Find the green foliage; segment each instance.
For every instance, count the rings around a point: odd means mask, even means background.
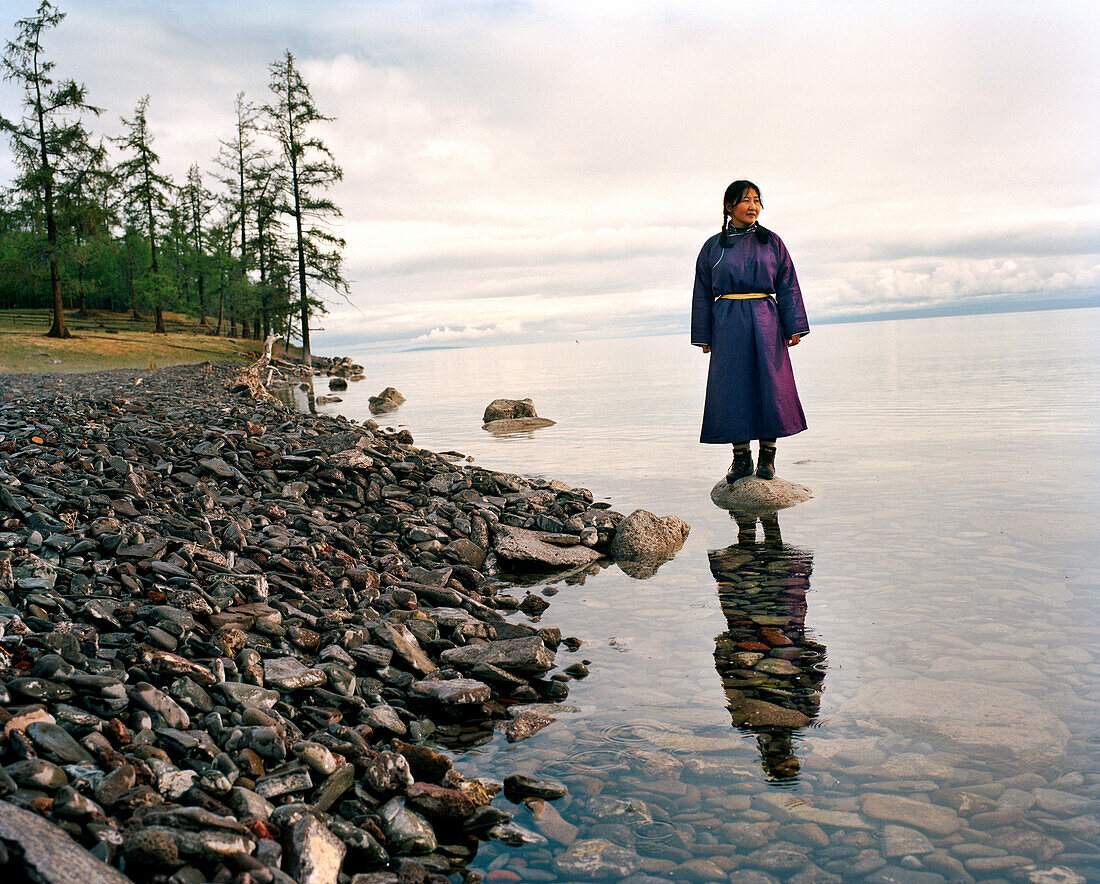
[[[0,129],[9,135],[16,164],[20,171],[13,185],[26,212],[41,216],[43,226],[33,222],[30,227],[45,238],[43,256],[49,271],[53,321],[49,334],[56,337],[69,337],[64,320],[60,268],[60,241],[57,218],[59,189],[63,190],[66,177],[79,176],[96,159],[81,118],[85,112],[98,114],[100,110],[87,103],[84,87],[73,80],[56,81],[50,76],[55,64],[43,57],[42,35],[60,24],[65,16],[47,0],[42,0],[34,16],[16,21],[16,38],[8,42],[0,62],[6,80],[16,83],[23,89],[22,113],[17,119],[0,115]]]
[[[280,146],[287,173],[289,188],[288,199],[277,210],[293,219],[297,268],[303,363],[310,360],[309,321],[311,313],[318,305],[318,299],[310,297],[316,283],[346,294],[348,286],[342,274],[342,252],[346,242],[331,231],[326,221],[340,216],[340,211],[326,195],[327,189],[342,179],[342,172],[324,142],[315,134],[314,125],[332,120],[317,109],[308,87],[297,68],[293,54],[287,49],[283,58],[269,66],[270,75],[269,88],[275,99],[264,107],[267,129]]]
[[[83,120],[102,111],[88,103],[84,87],[71,80],[56,80],[41,37],[61,24],[65,16],[48,0],[42,0],[33,15],[17,21],[0,63],[4,76],[22,90],[22,107],[16,114],[0,107],[0,130],[8,135],[16,174],[0,198],[0,308],[54,309],[55,325],[64,330],[64,311],[131,310],[136,316],[153,311],[159,322],[165,309],[180,309],[206,324],[212,333],[301,335],[308,350],[309,317],[325,310],[321,291],[348,292],[342,269],[343,240],[329,226],[341,214],[327,193],[343,174],[314,127],[329,120],[318,111],[290,52],[270,66],[272,101],[260,108],[239,93],[235,99],[236,123],[205,179],[215,182],[216,192],[207,188],[199,163],[192,164],[185,182],[177,188],[160,167],[149,122],[150,96],[144,96],[124,124],[122,137],[95,141]]]

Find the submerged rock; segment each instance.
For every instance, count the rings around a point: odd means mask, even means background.
[[[601,880],[606,879],[626,879],[639,869],[640,858],[635,852],[604,839],[582,839],[576,841],[566,850],[556,855],[553,862],[555,870],[563,875],[583,879]]]
[[[966,681],[945,682],[923,677],[895,680],[881,678],[859,690],[845,706],[844,713],[855,719],[868,718],[883,722],[902,732],[928,736],[971,752],[1007,755],[1017,762],[1052,761],[1063,753],[1070,737],[1069,729],[1046,705],[1044,699],[1002,686]]]

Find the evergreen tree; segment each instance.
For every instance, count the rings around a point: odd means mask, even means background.
[[[256,168],[266,162],[269,152],[256,144],[259,111],[252,103],[248,102],[243,92],[237,95],[234,104],[236,121],[233,137],[220,143],[219,153],[215,160],[222,171],[218,178],[227,188],[229,209],[228,221],[235,229],[235,238],[239,246],[238,280],[229,290],[230,298],[229,308],[231,336],[236,334],[237,300],[248,288],[248,274],[253,265],[247,224],[252,211],[252,199]]]
[[[23,171],[15,187],[32,196],[45,218],[46,250],[53,306],[53,321],[48,336],[66,338],[70,336],[65,324],[60,274],[59,236],[56,214],[56,169],[71,156],[88,148],[88,134],[81,121],[85,112],[99,113],[99,109],[87,104],[84,87],[73,80],[54,81],[50,75],[55,63],[43,59],[42,38],[44,32],[57,26],[65,16],[48,0],[42,0],[34,16],[16,21],[16,38],[8,43],[0,61],[6,80],[16,83],[23,88],[23,117],[12,121],[0,115],[0,130],[9,133],[17,162]]]
[[[285,313],[286,279],[291,261],[284,237],[285,231],[280,208],[285,203],[286,177],[280,163],[255,168],[252,186],[255,236],[252,250],[256,257],[258,276],[256,287],[258,297],[261,332],[258,339],[264,339],[273,331],[275,319]]]
[[[195,280],[198,310],[202,327],[207,325],[206,280],[206,230],[207,220],[212,208],[213,196],[203,185],[200,169],[197,164],[193,164],[189,170],[187,182],[181,192],[184,205],[185,222],[188,232],[188,252],[191,257],[191,273]]]
[[[169,203],[172,185],[169,179],[157,171],[158,156],[152,148],[152,136],[148,129],[147,110],[150,96],[146,95],[138,102],[132,120],[121,119],[128,133],[119,140],[119,145],[130,155],[118,165],[116,172],[122,185],[125,204],[131,219],[143,227],[147,235],[150,258],[149,291],[154,307],[157,333],[165,333],[163,317],[164,288],[160,273],[157,238],[158,224]]]
[[[66,250],[73,263],[76,279],[74,295],[79,307],[77,315],[81,317],[87,316],[87,299],[90,289],[99,289],[99,283],[88,279],[87,270],[97,254],[101,253],[109,242],[109,225],[112,221],[111,206],[103,197],[115,186],[113,176],[106,164],[107,149],[101,143],[97,145],[87,144],[83,150],[68,157],[65,165],[59,169],[57,203],[59,228],[72,243],[72,248]]]
[[[342,275],[342,253],[345,243],[327,227],[326,220],[340,216],[340,211],[325,192],[342,178],[342,172],[326,145],[313,131],[315,124],[332,120],[319,112],[312,98],[309,88],[298,71],[293,54],[287,49],[283,58],[269,66],[270,76],[269,86],[274,100],[264,107],[268,129],[280,146],[287,169],[289,198],[283,211],[294,220],[294,243],[297,265],[298,301],[301,319],[302,363],[310,364],[309,318],[312,308],[324,309],[320,301],[310,297],[310,282],[318,283],[346,293],[348,286]]]

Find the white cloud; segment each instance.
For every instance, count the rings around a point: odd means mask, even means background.
[[[766,209],[762,220],[782,233],[796,260],[812,319],[995,297],[1095,291],[1100,257],[1100,201],[1097,197],[1100,116],[1086,112],[1099,71],[1100,14],[1093,4],[858,2],[722,4],[544,0],[523,3],[335,2],[316,8],[281,0],[243,4],[83,0],[55,36],[59,74],[86,80],[92,100],[109,108],[101,126],[109,130],[148,91],[151,121],[166,168],[180,179],[195,160],[208,169],[219,139],[229,137],[234,94],[265,100],[268,63],[292,48],[322,111],[337,118],[319,130],[346,172],[335,194],[356,310],[334,303],[316,346],[355,334],[398,342],[487,341],[513,334],[598,333],[682,321],[697,248],[720,220],[720,193],[729,179],[746,175],[762,184]]]

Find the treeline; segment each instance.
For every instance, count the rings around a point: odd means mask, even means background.
[[[20,113],[0,112],[0,129],[8,135],[17,172],[0,209],[0,308],[50,308],[53,317],[49,335],[68,338],[64,311],[131,310],[135,316],[155,315],[157,332],[164,332],[163,313],[168,309],[193,315],[214,334],[262,338],[271,333],[300,339],[308,361],[310,315],[324,309],[320,294],[325,289],[348,293],[342,269],[343,240],[327,224],[340,214],[327,192],[343,175],[314,126],[330,119],[319,112],[289,50],[269,67],[269,95],[261,104],[236,95],[234,124],[205,173],[197,161],[182,182],[173,181],[162,169],[148,122],[150,96],[143,97],[129,116],[122,116],[122,136],[95,138],[89,123],[103,113],[76,81],[55,78],[42,38],[65,17],[49,0],[43,0],[34,14],[15,23],[15,38],[8,42],[0,62],[5,78],[20,88],[23,99]]]

